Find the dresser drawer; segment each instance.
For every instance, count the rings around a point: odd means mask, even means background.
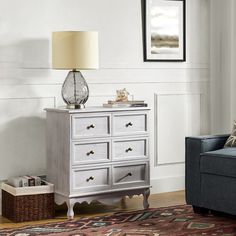
[[[121,159],[125,160],[134,159],[139,158],[137,159],[143,158],[147,158],[148,156],[147,149],[148,151],[148,138],[145,137],[143,138],[123,139],[117,139],[113,140],[112,147],[113,145],[113,154],[112,159],[115,160],[121,160]]]
[[[96,162],[102,162],[109,161],[110,159],[111,147],[110,140],[102,140],[98,141],[89,141],[85,143],[77,142],[72,142],[72,165],[82,164],[86,164]]]
[[[136,113],[138,112],[133,113],[129,113],[125,112],[127,113],[117,113],[113,115],[113,135],[128,135],[141,134],[145,134],[147,131],[147,113],[141,112],[143,113]]]
[[[90,166],[89,168],[81,169],[76,169],[72,170],[72,192],[74,193],[76,192],[81,193],[97,191],[106,189],[110,188],[110,172],[111,167],[110,166],[96,167],[92,167]]]
[[[143,186],[149,184],[148,181],[149,171],[147,162],[142,162],[144,163],[136,163],[125,165],[114,165],[113,168],[113,187],[122,187]]]
[[[72,139],[84,138],[99,137],[105,137],[110,136],[111,132],[110,131],[110,114],[90,114],[92,115],[84,116],[75,116],[77,115],[72,116],[72,127],[71,125],[72,133]]]

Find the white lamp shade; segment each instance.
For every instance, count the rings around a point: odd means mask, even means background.
[[[77,69],[81,70],[96,69],[98,68],[98,32],[92,31],[62,31],[58,32],[52,32],[52,67],[55,69]]]

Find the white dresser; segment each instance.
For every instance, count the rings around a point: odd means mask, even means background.
[[[143,194],[143,202],[144,208],[149,208],[148,199],[150,192],[149,161],[149,142],[148,119],[149,108],[108,108],[96,107],[79,110],[57,109],[46,109],[47,113],[47,177],[48,181],[55,185],[55,203],[60,204],[66,202],[68,207],[68,217],[72,219],[74,215],[73,208],[75,203],[84,201],[89,202],[96,200],[105,203],[114,199],[118,199],[122,197]]]

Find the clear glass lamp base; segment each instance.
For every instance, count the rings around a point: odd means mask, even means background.
[[[64,101],[67,105],[68,110],[69,109],[81,109],[85,107],[84,103],[85,104],[89,97],[89,89],[87,84],[85,80],[80,71],[76,71],[74,70],[69,72],[62,86],[61,94]]]

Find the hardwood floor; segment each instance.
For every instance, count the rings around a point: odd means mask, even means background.
[[[122,201],[112,206],[105,206],[99,203],[93,203],[90,205],[84,203],[75,206],[75,219],[79,219],[81,217],[92,217],[98,215],[110,214],[117,211],[131,211],[136,210],[143,209],[142,202],[142,197],[133,197],[132,199],[126,198],[125,201]],[[184,191],[179,191],[177,192],[166,193],[158,194],[154,194],[149,197],[150,208],[154,208],[172,206],[185,204],[185,196]],[[56,218],[51,220],[36,221],[32,222],[20,223],[13,223],[0,215],[0,229],[5,228],[22,227],[22,226],[39,224],[56,222],[59,221],[66,220],[66,209],[64,205],[57,208],[56,213]]]

